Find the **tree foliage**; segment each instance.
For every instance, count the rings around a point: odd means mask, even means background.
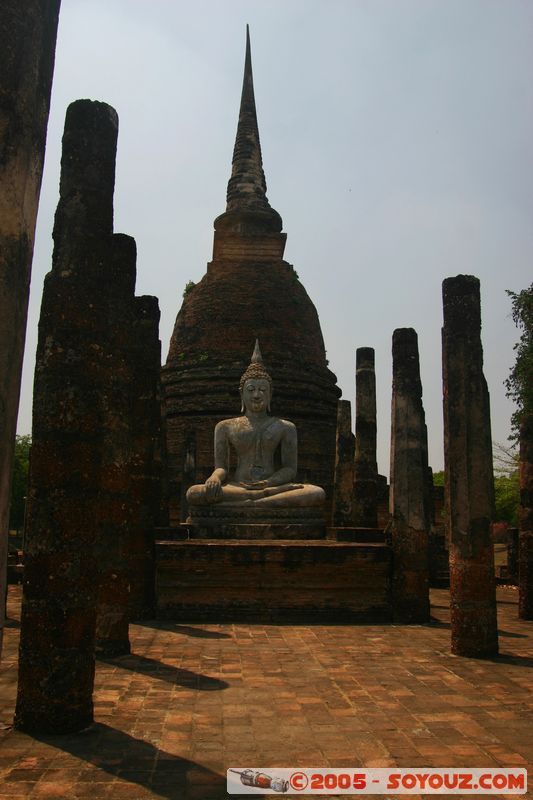
[[[495,522],[506,522],[515,528],[518,524],[518,514],[520,502],[519,471],[519,453],[516,443],[508,446],[495,442],[493,446],[494,479],[496,513]]]
[[[519,478],[519,453],[516,444],[508,446],[497,443],[493,444],[494,478],[495,502],[495,522],[505,522],[515,528],[518,523],[518,514],[520,501]],[[435,486],[443,486],[445,481],[445,471],[440,471],[433,474],[433,482]]]
[[[192,290],[195,286],[196,284],[193,280],[189,280],[186,284],[183,291],[183,295],[181,295],[185,298]]]
[[[25,435],[21,436],[17,435],[16,439],[14,456],[11,497],[9,528],[11,530],[20,530],[24,525],[25,499],[27,494],[29,466],[29,456],[31,444],[31,435]]]
[[[519,483],[519,477],[518,472],[508,475],[503,475],[495,476],[494,482],[496,514],[495,521],[500,522],[506,522],[512,527],[518,527],[518,514],[520,498]]]
[[[519,341],[515,344],[516,360],[505,383],[507,390],[506,395],[516,403],[517,407],[511,418],[512,431],[510,440],[518,440],[520,422],[523,414],[533,414],[533,282],[529,287],[517,293],[507,290],[512,302],[512,316],[513,320],[521,332]]]
[[[442,470],[433,473],[433,482],[434,486],[444,486],[445,480],[445,472]]]

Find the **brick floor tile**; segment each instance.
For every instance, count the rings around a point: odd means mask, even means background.
[[[0,797],[28,797],[31,793],[36,785],[36,783],[28,781],[24,782],[20,781],[21,782],[5,782],[0,785]]]

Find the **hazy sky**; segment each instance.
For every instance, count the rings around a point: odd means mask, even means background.
[[[532,282],[533,261],[533,2],[524,0],[167,0],[62,0],[45,169],[38,224],[19,433],[31,431],[31,391],[43,277],[51,265],[53,215],[58,197],[60,146],[66,106],[78,97],[102,100],[116,107],[120,120],[115,201],[115,231],[134,235],[138,246],[137,293],[159,296],[164,360],[185,283],[200,280],[212,255],[212,222],[224,209],[241,90],[246,23],[250,23],[256,100],[269,201],[282,216],[288,237],[285,258],[293,264],[319,313],[329,361],[346,399],[354,400],[355,348],[375,347],[377,364],[379,468],[389,474],[391,335],[396,327],[413,327],[418,331],[425,405],[430,441],[430,461],[435,469],[442,468],[441,285],[443,278],[461,273],[475,274],[481,281],[485,371],[491,393],[493,439],[505,442],[513,407],[506,399],[503,384],[514,358],[513,345],[518,336],[504,289],[520,290]]]

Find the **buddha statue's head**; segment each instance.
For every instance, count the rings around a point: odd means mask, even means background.
[[[257,339],[255,345],[250,364],[241,377],[240,382],[241,408],[241,413],[247,410],[254,412],[270,411],[270,403],[272,395],[272,380],[264,365],[258,341]]]

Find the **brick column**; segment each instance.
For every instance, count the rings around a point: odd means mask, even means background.
[[[7,543],[12,468],[25,338],[35,228],[43,169],[60,0],[3,0],[0,4],[0,304],[0,655],[5,611]]]
[[[494,496],[489,397],[483,370],[483,357],[480,333],[481,321],[479,280],[472,276],[460,275],[443,281],[444,328],[443,334],[444,449],[446,480],[446,511],[450,550],[450,585],[452,653],[472,657],[490,656],[498,652],[493,546],[491,536]]]
[[[429,621],[429,526],[427,489],[428,475],[427,452],[427,435],[420,377],[417,333],[412,328],[394,330],[392,344],[393,372],[390,483],[389,501],[392,526],[393,562],[393,618],[395,622],[410,623],[423,623]]]
[[[529,414],[523,418],[520,427],[520,501],[519,524],[519,618],[533,620],[533,415]]]
[[[377,435],[376,416],[376,385],[374,364],[375,360],[373,348],[358,348],[356,352],[356,401],[354,483],[354,526],[377,528],[377,480],[376,439]]]
[[[130,501],[132,510],[131,526],[128,538],[128,551],[130,590],[129,604],[131,618],[146,618],[153,615],[155,605],[154,564],[154,529],[159,521],[161,496],[161,418],[160,395],[161,345],[159,338],[159,307],[156,297],[142,296],[135,298],[135,311],[133,360],[136,386],[132,409],[133,424],[132,435],[132,459]]]
[[[129,608],[130,578],[128,569],[130,532],[134,517],[134,509],[131,496],[132,442],[134,425],[132,399],[135,394],[138,375],[132,352],[135,340],[133,309],[136,273],[136,247],[134,239],[122,234],[110,236],[105,301],[108,310],[107,327],[102,340],[105,357],[105,371],[102,375],[100,402],[102,406],[102,448],[99,499],[95,514],[98,525],[95,545],[99,570],[96,625],[96,651],[99,656],[112,657],[129,653]]]
[[[335,471],[333,517],[333,526],[338,527],[351,527],[353,523],[353,499],[355,438],[352,432],[351,415],[351,403],[346,400],[338,400]]]
[[[55,215],[53,269],[46,277],[41,312],[34,389],[33,441],[28,502],[18,690],[15,727],[31,733],[65,733],[80,730],[93,721],[92,695],[94,674],[95,611],[99,568],[95,551],[100,521],[95,512],[99,509],[105,417],[101,400],[107,369],[108,310],[103,300],[108,279],[109,251],[112,232],[115,160],[118,120],[115,111],[105,104],[79,101],[68,107],[65,124],[59,204]]]

